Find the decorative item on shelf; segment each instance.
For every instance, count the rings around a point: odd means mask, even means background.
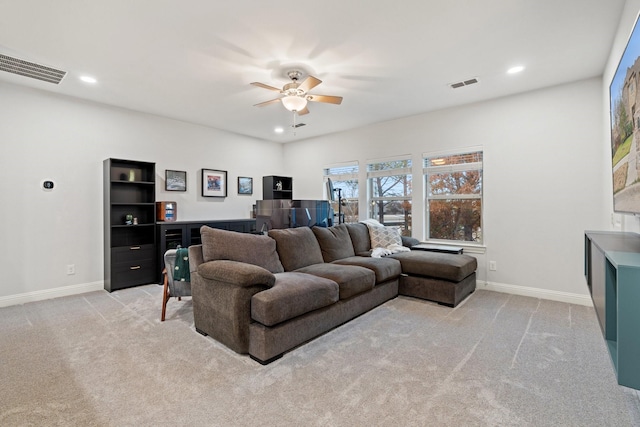
[[[133,219],[133,225],[138,225],[138,219],[139,218],[135,217]]]
[[[227,171],[206,169],[202,169],[202,197],[227,197]]]
[[[156,201],[156,217],[158,221],[172,222],[177,220],[177,203],[173,201]]]
[[[252,195],[253,191],[253,178],[249,177],[238,177],[238,194]]]
[[[133,215],[131,214],[126,214],[125,217],[125,224],[128,225],[132,225],[133,223]]]
[[[186,171],[169,170],[165,170],[165,190],[170,191],[186,191],[187,174]]]
[[[128,180],[131,182],[135,181],[135,171],[134,169],[130,169],[129,172]]]
[[[293,197],[293,191],[292,178],[288,177],[269,175],[271,176],[263,176],[262,181],[263,200],[284,199],[291,200]]]

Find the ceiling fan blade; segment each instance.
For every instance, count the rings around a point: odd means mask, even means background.
[[[256,86],[261,87],[266,89],[280,92],[281,90],[281,89],[258,82],[253,82],[249,84]]]
[[[306,98],[308,101],[319,102],[336,104],[340,105],[343,99],[343,98],[338,96],[316,95],[307,95]]]
[[[271,100],[256,104],[254,104],[254,106],[261,107],[275,103],[280,101],[280,98],[276,98]]]
[[[309,113],[309,111],[307,107],[305,105],[305,108],[300,111],[297,112],[298,115],[305,115]]]
[[[306,93],[307,92],[321,83],[322,83],[322,81],[312,76],[308,76],[300,85],[298,88],[299,89]]]

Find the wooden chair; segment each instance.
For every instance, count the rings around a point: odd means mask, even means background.
[[[165,268],[163,269],[164,283],[161,321],[165,321],[166,309],[167,303],[170,297],[177,297],[180,302],[181,298],[187,296],[191,296],[191,285],[190,281],[184,280],[175,280],[175,277],[183,276],[176,274],[176,264],[180,265],[182,263],[176,261],[179,251],[184,257],[186,252],[178,249],[170,249],[165,252],[164,257]]]

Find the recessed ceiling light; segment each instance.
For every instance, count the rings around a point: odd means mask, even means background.
[[[80,79],[81,80],[86,83],[92,83],[92,84],[97,82],[98,81],[94,78],[90,76],[81,76]]]
[[[284,132],[284,129],[281,127],[276,127],[274,130],[274,132],[279,134]]]
[[[510,74],[515,74],[523,71],[526,68],[523,66],[516,66],[509,69],[508,69],[507,73]]]

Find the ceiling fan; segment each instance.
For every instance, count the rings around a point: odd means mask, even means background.
[[[307,93],[323,81],[309,75],[303,82],[298,82],[303,73],[297,70],[293,70],[286,73],[292,82],[284,85],[282,90],[272,86],[257,82],[251,82],[252,85],[278,92],[284,96],[253,105],[260,107],[275,103],[281,101],[284,107],[289,111],[296,112],[300,115],[308,114],[307,101],[337,104],[341,104],[343,98],[338,96],[314,95]]]

